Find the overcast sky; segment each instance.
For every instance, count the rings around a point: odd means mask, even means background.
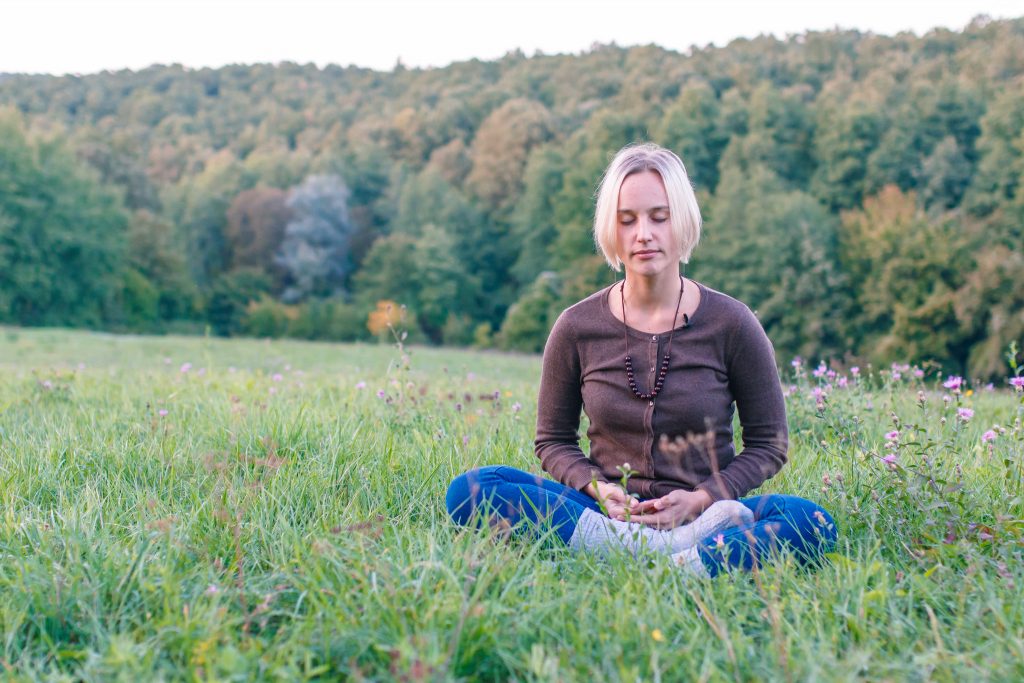
[[[391,70],[399,59],[407,66],[440,66],[470,58],[493,59],[519,47],[525,53],[579,53],[597,42],[627,46],[652,43],[683,52],[692,45],[725,44],[734,38],[770,34],[777,36],[838,27],[891,35],[908,29],[920,35],[937,26],[960,30],[978,13],[1001,19],[1024,16],[1024,0],[600,0],[288,0],[0,0],[0,72],[83,73],[177,63],[190,67],[219,66],[231,63],[281,62],[352,65]]]

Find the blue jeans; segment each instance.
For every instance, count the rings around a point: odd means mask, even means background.
[[[447,510],[456,523],[465,526],[496,525],[507,526],[511,531],[533,533],[550,529],[567,545],[577,521],[585,509],[601,512],[598,502],[586,494],[543,477],[505,466],[488,466],[469,471],[455,478],[448,488],[446,499]],[[699,543],[699,553],[710,576],[714,576],[727,568],[749,570],[761,560],[783,549],[789,550],[800,563],[808,564],[834,548],[837,536],[834,521],[828,512],[808,500],[794,496],[771,494],[739,500],[753,512],[755,521],[751,524],[728,529],[718,537],[705,539]]]

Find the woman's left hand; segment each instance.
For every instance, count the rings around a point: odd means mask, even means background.
[[[711,505],[713,501],[711,497],[706,491],[698,489],[692,492],[681,490],[675,490],[660,498],[652,499],[640,502],[634,509],[630,517],[629,521],[643,524],[660,529],[671,529],[693,520],[702,514],[705,509]]]

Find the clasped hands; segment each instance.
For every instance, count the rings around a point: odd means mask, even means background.
[[[695,491],[675,490],[659,498],[639,501],[631,497],[618,485],[607,482],[591,482],[583,491],[602,504],[609,518],[643,524],[660,529],[671,529],[696,519],[714,501],[707,492],[699,489]]]

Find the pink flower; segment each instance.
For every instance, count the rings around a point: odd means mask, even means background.
[[[283,380],[283,375],[280,373],[275,373],[272,377],[272,381],[277,382],[279,382]]]
[[[894,464],[897,458],[895,454],[889,454],[882,458],[882,461],[889,465]]]
[[[363,390],[365,389],[367,385],[365,381],[359,381],[354,387],[358,390]]]
[[[802,358],[798,356],[795,356],[791,362],[792,367],[797,368],[801,367],[803,363],[803,362]]]
[[[164,417],[168,415],[169,411],[166,409],[161,409],[157,412],[160,417]]]
[[[214,584],[210,584],[204,592],[204,594],[208,596],[212,596],[217,594],[221,591],[218,586]]]
[[[272,387],[274,386],[270,387],[269,392],[272,395],[276,394],[278,391],[277,387]]]
[[[180,372],[183,373],[188,373],[192,368],[192,364],[188,362],[185,363],[180,366]]]
[[[886,433],[885,438],[888,440],[897,440],[901,434],[898,430],[894,430]]]
[[[912,372],[913,376],[916,378],[923,378],[925,374],[923,370],[919,368],[915,367]]]
[[[518,412],[520,411],[522,407],[520,403],[519,402],[515,402],[511,407],[513,412]]]
[[[962,377],[950,375],[947,379],[943,384],[944,387],[955,393],[958,393],[962,385],[963,381]]]
[[[45,380],[41,383],[43,387],[48,390],[52,390],[54,385],[53,384],[50,380]]]
[[[850,374],[855,377],[859,375],[860,371],[860,369],[858,366],[854,366],[850,368]]]
[[[974,415],[974,410],[964,407],[962,407],[957,409],[957,416],[964,422],[968,422]]]
[[[814,377],[819,378],[825,375],[827,371],[827,369],[823,361],[817,367],[812,373]]]
[[[893,380],[899,380],[903,377],[902,376],[901,372],[897,370],[893,370],[891,374]]]
[[[837,383],[838,387],[843,388],[847,387],[848,381],[846,376],[840,376],[837,381]]]
[[[382,399],[384,398],[386,394],[385,394],[384,390],[378,390],[377,395],[378,398]]]
[[[1016,376],[1009,379],[1009,384],[1014,387],[1016,391],[1024,391],[1024,376]]]
[[[995,441],[996,437],[996,432],[992,430],[987,430],[981,437],[983,443]]]
[[[714,542],[715,547],[721,549],[725,547],[724,538],[724,533],[718,533],[714,538]]]
[[[464,446],[468,446],[470,439],[468,435],[464,435],[462,439],[462,442]]]

